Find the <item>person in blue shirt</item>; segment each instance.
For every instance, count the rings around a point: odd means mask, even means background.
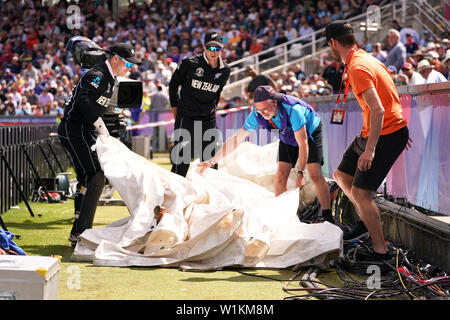
[[[259,86],[254,92],[254,100],[255,106],[252,112],[248,115],[242,128],[233,136],[227,140],[219,151],[209,160],[198,164],[202,172],[206,169],[212,167],[223,157],[227,156],[255,130],[259,127],[269,130],[278,130],[280,138],[278,156],[278,166],[275,184],[275,197],[287,191],[287,181],[292,168],[298,163],[296,184],[301,190],[305,184],[304,174],[306,170],[315,187],[317,196],[322,208],[322,215],[318,222],[325,220],[334,223],[330,208],[330,192],[329,187],[321,172],[321,167],[323,160],[321,129],[321,119],[309,104],[296,97],[275,92],[271,86]]]

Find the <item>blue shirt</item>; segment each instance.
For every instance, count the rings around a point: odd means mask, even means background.
[[[291,105],[285,102],[280,102],[282,103],[278,103],[278,108],[282,107],[286,109],[286,111],[289,116],[290,121],[293,131],[295,132],[301,129],[306,125],[306,130],[309,138],[318,126],[319,126],[320,118],[317,114],[308,104],[304,103],[305,105],[298,103]],[[258,122],[256,118],[257,111],[254,109],[247,117],[244,124],[244,129],[250,132],[256,130],[258,126]],[[281,130],[281,113],[278,109],[276,116],[271,119],[274,124]]]

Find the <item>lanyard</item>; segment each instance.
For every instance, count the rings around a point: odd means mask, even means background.
[[[270,118],[269,120],[267,120],[273,127],[274,129],[278,129],[274,123]]]
[[[340,87],[338,97],[336,102],[336,106],[339,103],[340,99],[341,92],[343,81],[344,81],[344,77],[347,71],[348,67],[348,65],[353,55],[356,50],[356,48],[351,50],[347,57],[343,73]],[[343,103],[345,103],[346,102],[350,84],[348,80],[347,79],[345,86],[344,92]]]

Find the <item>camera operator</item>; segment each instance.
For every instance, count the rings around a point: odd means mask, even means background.
[[[58,128],[58,134],[62,144],[72,156],[77,178],[77,191],[75,197],[75,218],[69,238],[73,247],[77,243],[77,238],[83,231],[92,227],[97,204],[105,183],[105,179],[96,154],[91,148],[95,144],[98,134],[94,122],[106,112],[113,93],[115,81],[115,76],[124,76],[130,70],[133,65],[142,63],[136,57],[131,45],[123,43],[112,45],[107,52],[109,58],[102,63],[94,66],[82,75],[73,90],[70,99],[64,104],[64,115]]]

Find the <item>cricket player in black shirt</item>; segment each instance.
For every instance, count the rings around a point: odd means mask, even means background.
[[[75,220],[69,238],[73,246],[77,243],[77,238],[83,231],[92,227],[97,204],[103,190],[105,179],[96,154],[91,148],[95,144],[98,134],[94,122],[106,112],[110,100],[112,96],[115,82],[115,76],[124,76],[134,64],[141,64],[135,56],[133,48],[128,44],[120,43],[111,46],[107,52],[109,57],[106,61],[85,72],[80,78],[73,90],[70,99],[64,104],[64,115],[58,129],[58,134],[62,144],[72,156],[77,178],[77,191],[75,197]]]
[[[175,117],[174,135],[175,143],[171,153],[172,171],[182,176],[186,176],[192,158],[198,158],[202,161],[206,161],[213,157],[217,150],[219,137],[215,117],[217,105],[222,91],[230,76],[230,69],[222,60],[219,53],[223,47],[222,35],[210,30],[205,36],[203,45],[204,53],[184,59],[173,74],[169,84],[169,93],[171,106]]]

